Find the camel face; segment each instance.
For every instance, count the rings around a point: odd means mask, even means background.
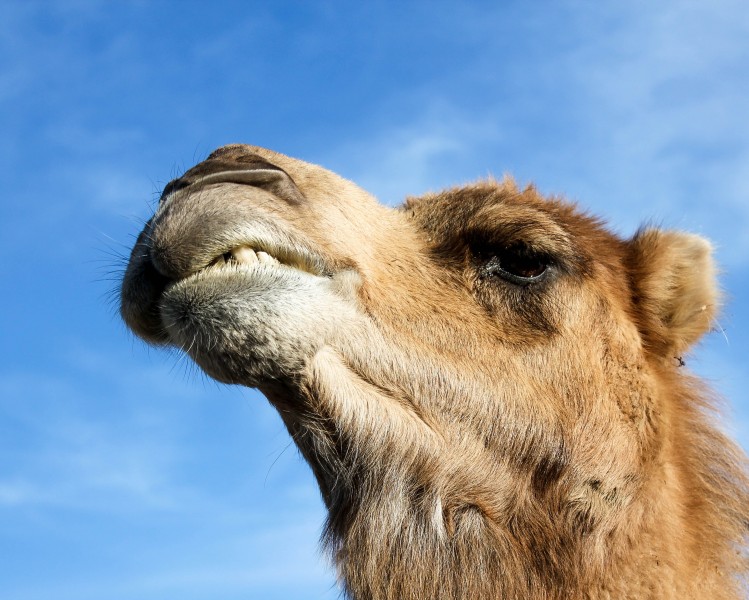
[[[354,597],[557,597],[575,597],[572,590],[614,589],[600,577],[625,550],[637,556],[635,526],[652,547],[660,529],[678,538],[684,511],[678,468],[669,465],[680,442],[671,435],[682,411],[670,398],[679,385],[678,358],[709,328],[717,302],[709,244],[694,235],[648,230],[624,241],[566,202],[541,198],[532,188],[520,191],[510,182],[487,182],[409,200],[400,209],[385,208],[360,188],[323,169],[260,148],[236,145],[222,148],[165,188],[159,208],[136,242],[122,288],[122,315],[131,329],[146,341],[180,347],[217,380],[259,388],[273,402],[316,475],[330,513],[326,537],[339,562],[344,583]],[[497,570],[469,595],[458,579],[440,579],[440,589],[432,588],[435,569],[447,569],[454,558]],[[383,573],[406,572],[403,580],[382,582]],[[368,555],[352,567],[346,556]],[[646,504],[674,510],[648,512]]]
[[[134,331],[149,341],[173,344],[187,351],[208,374],[222,381],[262,387],[267,383],[309,384],[316,362],[334,356],[346,367],[348,377],[396,393],[407,408],[435,419],[446,410],[450,420],[462,419],[463,412],[486,411],[481,436],[508,410],[527,411],[535,418],[549,416],[557,430],[589,410],[588,400],[603,407],[618,394],[601,380],[637,387],[641,396],[652,393],[646,371],[635,382],[614,370],[643,371],[641,341],[632,319],[626,245],[566,204],[545,201],[532,191],[519,192],[511,183],[487,183],[415,200],[398,210],[384,208],[355,186],[322,169],[256,148],[233,146],[221,150],[167,187],[157,212],[139,239],[123,287],[123,315]],[[633,401],[636,410],[645,410],[647,402]]]

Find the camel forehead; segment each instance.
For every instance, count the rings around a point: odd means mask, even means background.
[[[572,202],[555,198],[544,198],[532,187],[520,190],[511,179],[500,181],[488,181],[407,200],[404,207],[423,227],[446,236],[483,226],[508,228],[514,225],[519,234],[564,238],[582,248],[587,244],[591,251],[616,250],[622,243],[618,237],[605,229],[602,221],[581,210]]]

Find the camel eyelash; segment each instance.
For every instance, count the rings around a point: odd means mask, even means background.
[[[554,262],[548,255],[534,251],[523,244],[514,244],[493,250],[480,269],[481,276],[492,277],[496,276],[512,284],[526,286],[538,283],[546,279]]]
[[[523,240],[515,240],[495,241],[485,235],[474,235],[468,246],[481,278],[497,277],[512,284],[523,286],[535,284],[547,279],[552,269],[558,262],[551,253]]]

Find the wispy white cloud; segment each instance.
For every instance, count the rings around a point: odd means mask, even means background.
[[[145,548],[140,561],[129,562],[118,567],[104,566],[85,575],[77,573],[52,583],[41,580],[17,590],[11,590],[14,600],[40,600],[51,597],[61,600],[97,600],[103,597],[126,600],[137,598],[146,600],[177,596],[184,599],[213,597],[285,599],[289,597],[328,600],[340,597],[340,592],[328,574],[329,566],[323,558],[314,559],[319,527],[313,518],[307,517],[290,526],[256,526],[253,535],[222,530],[220,539],[211,539],[202,535],[194,536],[176,552],[174,548]]]
[[[27,505],[31,503],[36,503],[41,495],[40,490],[34,488],[28,482],[10,481],[0,481],[0,506],[10,506]]]
[[[81,405],[91,402],[89,394],[66,381],[36,373],[28,377],[0,374],[0,394],[4,399],[0,408],[4,422],[14,422],[13,459],[0,462],[0,505],[10,506],[29,505],[44,505],[74,508],[84,510],[116,510],[173,508],[179,504],[175,483],[169,479],[179,453],[173,439],[153,428],[148,429],[132,414],[127,417],[130,423],[116,422],[79,412]],[[179,495],[186,496],[187,490],[181,490]]]
[[[390,203],[399,202],[404,196],[511,170],[523,181],[533,180],[549,193],[564,193],[611,220],[622,232],[632,232],[641,222],[651,220],[699,231],[718,240],[722,262],[737,266],[749,262],[749,194],[745,174],[749,168],[749,121],[743,118],[749,89],[749,76],[744,67],[748,59],[749,15],[732,0],[717,3],[602,5],[565,13],[566,40],[553,55],[533,54],[518,62],[517,54],[508,57],[501,72],[491,67],[506,40],[485,24],[502,22],[503,8],[489,9],[482,23],[474,22],[474,34],[487,48],[461,75],[460,91],[475,85],[487,99],[465,105],[464,95],[437,79],[419,89],[417,102],[410,91],[388,108],[397,117],[385,127],[378,125],[343,144],[323,160]],[[521,32],[551,39],[559,37],[556,11],[544,18],[515,15]],[[528,40],[516,40],[522,53],[528,49]]]
[[[158,198],[155,184],[145,174],[132,172],[128,167],[119,167],[111,163],[102,164],[72,165],[60,173],[60,179],[68,185],[70,191],[86,201],[89,208],[117,216],[130,213],[137,208],[141,214],[148,217],[153,209],[154,199]]]
[[[338,171],[372,193],[383,202],[393,205],[401,203],[406,195],[415,195],[459,183],[466,177],[465,160],[467,155],[473,155],[477,147],[485,145],[487,138],[498,135],[496,128],[488,126],[488,118],[468,117],[438,98],[424,108],[424,113],[410,123],[397,122],[389,127],[375,130],[366,138],[359,140],[350,140],[336,147],[329,156],[322,159],[326,166]],[[476,165],[479,172],[468,174],[473,181],[486,174],[488,167]]]
[[[56,368],[66,372],[56,375],[42,370],[25,372],[0,372],[0,418],[13,432],[10,441],[13,453],[0,462],[0,505],[32,504],[69,507],[81,510],[153,510],[187,508],[201,501],[200,492],[176,476],[191,459],[189,446],[184,438],[192,424],[188,421],[195,404],[206,395],[199,378],[187,378],[173,366],[179,357],[143,364],[110,355],[75,339],[59,347],[62,359]],[[161,404],[153,407],[150,398],[158,398]]]
[[[75,341],[67,344],[62,362],[64,377],[41,371],[26,373],[0,372],[0,424],[6,433],[0,440],[0,539],[19,535],[32,524],[30,541],[38,536],[99,536],[96,552],[85,550],[83,540],[72,542],[75,553],[90,565],[87,571],[29,581],[8,580],[4,590],[14,598],[116,598],[206,597],[218,593],[224,598],[251,596],[272,598],[305,597],[334,598],[329,570],[322,568],[316,544],[324,514],[312,477],[295,452],[281,452],[288,442],[273,411],[256,394],[185,377],[171,368],[174,358],[152,357],[151,365],[140,363],[140,351],[127,361]],[[159,531],[142,544],[121,543],[122,527]],[[206,445],[206,426],[223,428],[222,447]],[[243,416],[236,432],[228,432],[226,418],[237,423],[236,410]],[[103,519],[112,531],[96,533],[95,521]],[[105,555],[120,565],[100,563]],[[221,417],[221,413],[234,411],[235,417]],[[215,466],[222,457],[220,474]],[[52,567],[40,566],[42,574]]]

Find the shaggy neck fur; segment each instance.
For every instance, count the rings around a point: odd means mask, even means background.
[[[287,411],[288,390],[265,390],[280,410],[294,439],[317,476],[329,512],[324,537],[348,596],[355,599],[464,599],[472,598],[561,599],[606,598],[740,598],[748,559],[740,550],[746,531],[744,516],[749,498],[743,454],[711,424],[712,408],[698,382],[673,365],[664,365],[660,374],[663,413],[653,417],[657,440],[641,450],[642,472],[627,490],[608,487],[605,481],[589,481],[584,494],[579,490],[564,450],[564,434],[528,436],[532,428],[521,424],[502,431],[506,438],[493,456],[511,458],[487,461],[486,454],[466,441],[459,449],[437,434],[390,391],[364,381],[334,350],[321,351],[310,366],[302,402],[307,411]],[[488,393],[474,383],[442,391],[446,394]],[[685,579],[681,574],[686,568],[695,576]]]
[[[712,408],[700,393],[698,382],[680,373],[663,374],[670,391],[665,406],[674,405],[662,419],[669,421],[669,434],[643,460],[647,466],[637,486],[637,498],[625,505],[614,490],[601,490],[602,482],[591,482],[598,499],[575,497],[568,478],[547,461],[529,456],[487,470],[488,465],[467,460],[451,465],[441,439],[421,426],[404,439],[400,430],[387,431],[395,409],[391,397],[361,381],[352,380],[348,367],[333,353],[318,357],[305,396],[309,412],[290,414],[278,405],[291,434],[317,476],[329,513],[323,540],[333,557],[348,597],[355,599],[399,600],[505,598],[519,599],[636,598],[640,599],[691,598],[733,599],[743,597],[748,558],[738,549],[747,542],[744,515],[749,498],[745,459],[737,448],[709,423]],[[341,407],[349,403],[366,404],[368,416],[341,420]],[[548,478],[550,486],[528,477],[526,470]],[[684,568],[693,575],[684,579]]]

